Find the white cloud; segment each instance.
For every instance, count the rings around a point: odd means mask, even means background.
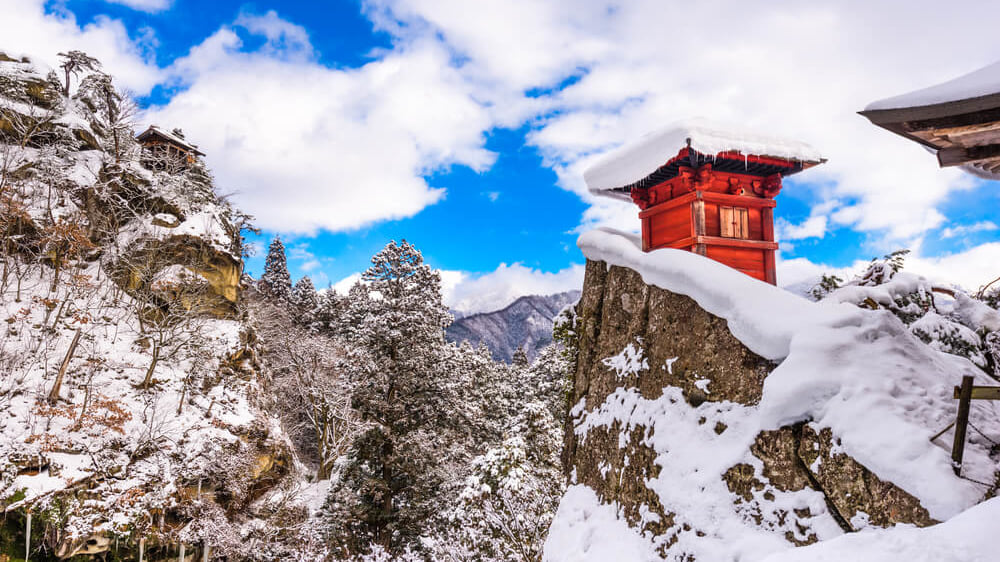
[[[981,221],[970,225],[960,225],[953,227],[947,227],[941,231],[941,237],[946,239],[978,232],[998,230],[998,225],[991,221]]]
[[[800,224],[793,224],[782,218],[778,218],[775,225],[778,232],[778,240],[794,240],[808,238],[824,238],[827,228],[828,217],[822,215],[812,215]]]
[[[15,49],[17,53],[26,54],[52,67],[57,67],[59,60],[57,53],[70,50],[82,50],[102,61],[104,70],[114,75],[117,84],[141,94],[148,93],[162,78],[162,73],[155,63],[151,51],[156,39],[146,30],[133,39],[120,21],[101,16],[93,22],[81,27],[72,13],[64,10],[51,14],[45,14],[45,0],[0,0],[0,49]]]
[[[584,195],[580,172],[596,153],[681,118],[703,115],[802,139],[815,145],[831,159],[826,165],[806,172],[792,189],[802,189],[802,180],[824,188],[815,195],[820,202],[837,201],[827,221],[863,231],[884,232],[890,239],[909,240],[946,221],[938,206],[956,191],[974,185],[971,179],[955,170],[940,170],[924,149],[871,125],[854,113],[875,99],[935,83],[994,61],[993,22],[1000,14],[1000,5],[961,1],[944,11],[931,1],[910,3],[904,13],[892,2],[803,3],[784,0],[761,6],[739,1],[689,3],[680,13],[673,3],[652,0],[549,2],[499,0],[470,3],[457,0],[371,0],[366,4],[381,27],[412,41],[435,33],[467,59],[461,71],[472,80],[493,85],[494,97],[508,97],[527,88],[552,88],[569,76],[580,76],[578,82],[535,99],[532,109],[545,115],[530,137],[567,188]],[[815,235],[823,219],[813,217],[804,230],[788,234]],[[601,208],[592,212],[585,222],[616,214]],[[936,41],[927,41],[919,29],[932,29]],[[709,31],[691,22],[711,22]]]
[[[156,13],[164,11],[172,6],[174,0],[104,0],[112,4],[117,4],[126,6],[135,10],[151,13]]]
[[[484,107],[469,95],[462,76],[450,65],[450,55],[442,45],[431,42],[415,43],[356,69],[332,69],[315,62],[304,29],[281,20],[272,12],[264,16],[241,15],[237,21],[247,32],[260,34],[268,40],[258,51],[246,53],[234,27],[222,27],[169,69],[187,87],[163,107],[154,108],[145,119],[164,125],[181,127],[205,152],[222,190],[236,190],[235,201],[255,217],[262,228],[285,232],[312,233],[319,229],[342,230],[360,227],[376,221],[409,217],[444,197],[444,190],[427,185],[424,175],[459,163],[481,171],[492,165],[495,155],[482,148],[491,122]]]
[[[444,301],[452,309],[467,313],[500,310],[522,296],[531,295],[546,295],[582,288],[584,267],[576,264],[556,272],[546,272],[517,263],[510,265],[502,263],[495,271],[480,275],[463,274],[458,282],[451,287],[444,286]]]
[[[332,287],[335,292],[341,295],[347,295],[352,287],[359,281],[361,280],[361,273],[359,272],[350,275],[333,284]]]

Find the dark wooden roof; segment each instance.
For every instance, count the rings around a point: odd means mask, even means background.
[[[939,163],[942,167],[965,165],[972,167],[973,171],[991,175],[1000,173],[1000,93],[921,106],[887,109],[867,110],[858,112],[874,124],[937,151]]]
[[[705,164],[712,164],[712,169],[716,171],[765,177],[777,174],[784,176],[791,175],[818,164],[826,162],[826,158],[816,162],[808,162],[771,157],[749,156],[733,151],[720,153],[715,155],[702,153],[689,148],[684,148],[673,158],[653,172],[637,182],[611,190],[616,192],[629,193],[635,188],[641,188],[657,185],[677,176],[682,166],[696,169]]]
[[[151,125],[146,131],[138,135],[137,139],[141,144],[154,139],[170,144],[183,151],[193,153],[199,156],[205,156],[205,154],[194,145],[188,142],[181,137],[160,128],[155,125]]]

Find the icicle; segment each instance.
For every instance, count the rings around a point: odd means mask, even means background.
[[[199,500],[202,492],[202,479],[198,479],[197,493],[197,497]]]
[[[209,562],[210,548],[206,540],[203,545],[203,554],[202,561],[205,562]]]
[[[141,537],[139,541],[139,553],[138,562],[143,562],[144,553],[145,537]]]
[[[32,514],[29,507],[27,511],[26,526],[26,532],[25,545],[26,551],[25,558],[25,562],[28,562],[30,557],[30,540],[31,528]]]
[[[183,542],[180,542],[179,557],[179,559],[178,557],[179,562],[184,562],[185,560],[185,546]]]

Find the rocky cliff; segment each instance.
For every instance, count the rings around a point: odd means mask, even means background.
[[[30,547],[32,560],[137,559],[140,550],[147,560],[175,559],[183,547],[189,557],[207,549],[234,560],[267,555],[261,548],[244,545],[278,508],[250,506],[275,487],[293,469],[293,452],[275,417],[264,409],[266,375],[258,358],[260,347],[252,325],[238,310],[241,275],[240,213],[216,195],[210,174],[199,160],[171,170],[151,169],[141,164],[130,123],[120,118],[129,102],[102,72],[85,73],[68,96],[52,70],[25,58],[0,54],[0,230],[3,247],[0,285],[0,489],[0,561],[21,559]]]
[[[785,302],[778,289],[735,277],[730,284],[729,272],[698,257],[664,255],[652,266],[625,236],[602,233],[580,241],[588,258],[583,290],[571,328],[575,362],[565,435],[564,466],[571,485],[551,532],[547,560],[594,559],[597,549],[573,544],[628,543],[619,536],[600,538],[611,526],[585,522],[599,519],[590,495],[628,525],[656,555],[673,560],[718,560],[752,553],[756,556],[829,539],[869,527],[887,527],[902,523],[923,526],[934,525],[944,512],[933,493],[915,485],[911,476],[894,477],[881,466],[887,461],[859,446],[853,455],[854,437],[849,423],[833,423],[822,415],[840,406],[825,405],[805,414],[774,413],[782,392],[791,392],[782,377],[801,360],[824,366],[825,353],[793,355],[755,332],[782,324],[781,316],[794,312],[773,304]],[[934,457],[942,487],[966,487],[947,470],[946,449],[926,441],[936,422],[943,426],[954,408],[943,396],[928,397],[944,390],[937,385],[916,389],[914,401],[933,402],[941,411],[920,434],[922,455]],[[916,361],[934,372],[940,359],[894,330],[891,319],[879,318],[880,328],[866,330],[867,345],[901,345],[911,357],[898,360],[897,367]],[[832,367],[824,386],[802,391],[799,407],[807,412],[810,401],[827,400],[848,385]],[[811,311],[810,304],[789,294],[788,307],[802,310],[789,316],[784,328],[792,338]],[[851,364],[850,355],[865,357],[864,340],[853,349],[845,340],[831,356]],[[880,403],[887,428],[898,414],[888,402],[900,391],[888,392]],[[988,465],[983,479],[991,483],[997,468],[986,447],[974,453]],[[888,460],[906,471],[918,465],[912,452]],[[985,486],[968,493],[968,504],[991,493]],[[847,333],[857,317],[834,320]],[[771,319],[746,317],[766,311],[771,299]],[[871,373],[879,373],[881,360],[870,360]],[[874,458],[875,471],[856,457]],[[875,424],[868,430],[875,441],[881,428]],[[833,315],[855,313],[831,307]],[[835,401],[849,401],[853,390]],[[691,296],[661,287],[674,286]],[[817,383],[807,372],[799,377]]]

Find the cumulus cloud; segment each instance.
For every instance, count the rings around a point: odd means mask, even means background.
[[[156,13],[164,11],[170,8],[173,4],[173,0],[104,0],[109,3],[126,6],[135,10],[150,13]]]
[[[101,60],[104,69],[115,76],[117,84],[140,94],[146,94],[164,77],[161,70],[155,63],[152,51],[156,38],[146,30],[132,38],[121,21],[103,17],[96,18],[94,22],[81,26],[71,12],[57,9],[54,13],[45,13],[45,0],[0,0],[0,49],[15,49],[17,53],[27,54],[54,68],[60,63],[57,53],[70,50],[81,50]]]
[[[484,132],[492,125],[484,107],[470,96],[459,73],[449,64],[450,56],[442,45],[432,42],[415,43],[356,69],[332,69],[315,62],[306,31],[271,12],[263,16],[241,15],[232,26],[224,26],[172,65],[169,72],[185,87],[164,106],[154,108],[144,117],[151,122],[180,127],[202,147],[222,189],[235,191],[235,202],[254,216],[263,229],[310,234],[319,229],[348,230],[382,220],[409,217],[441,199],[446,191],[428,184],[424,175],[456,164],[482,171],[491,165],[496,155],[484,149]],[[246,53],[239,32],[261,35],[266,41],[259,49]]]
[[[680,14],[672,3],[650,0],[551,2],[497,0],[470,3],[454,0],[371,0],[366,4],[379,26],[412,41],[431,32],[467,58],[462,72],[473,79],[494,84],[498,96],[533,89],[542,93],[532,97],[542,118],[529,137],[560,176],[561,185],[586,197],[580,173],[599,153],[676,119],[700,115],[787,135],[815,144],[830,159],[829,163],[802,175],[802,181],[825,187],[813,194],[818,203],[837,201],[827,219],[817,217],[788,235],[816,236],[823,221],[860,230],[881,232],[890,239],[911,239],[945,222],[938,206],[954,192],[974,185],[973,180],[954,170],[940,170],[925,150],[875,127],[854,113],[876,99],[929,85],[994,61],[992,21],[1000,14],[1000,5],[965,2],[967,9],[933,10],[931,1],[912,3],[902,13],[895,4],[854,1],[832,3],[770,2],[766,8],[740,1],[691,3]],[[612,203],[597,202],[584,223],[616,216]],[[933,31],[933,43],[919,30]],[[966,17],[974,9],[978,18]]]

